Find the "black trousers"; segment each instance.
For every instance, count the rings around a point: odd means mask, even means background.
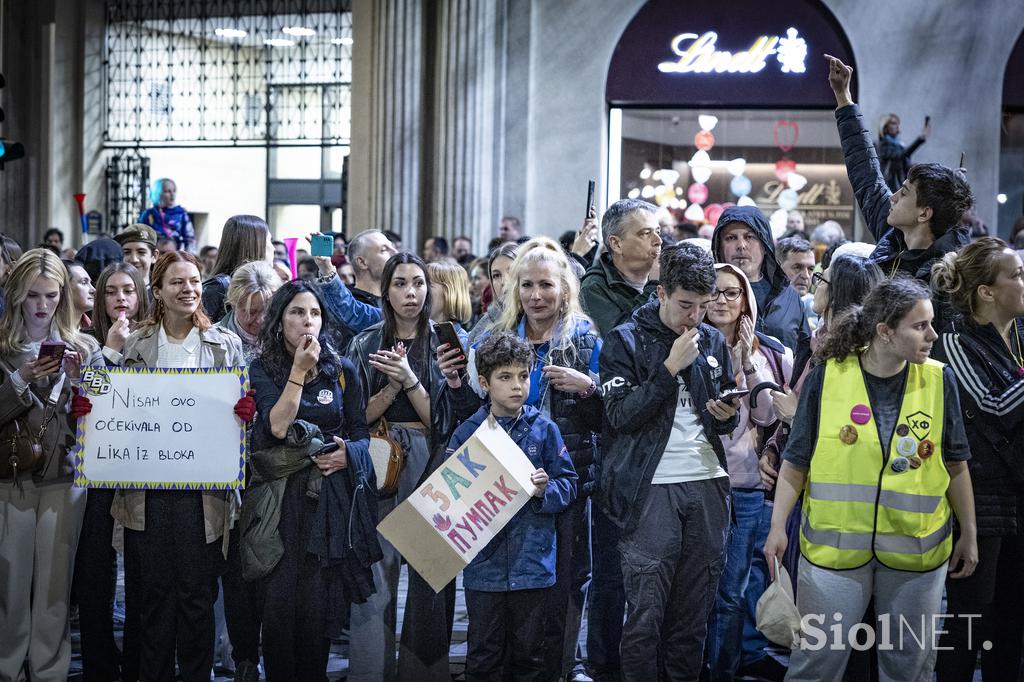
[[[408,568],[408,586],[398,658],[398,680],[405,680],[449,682],[451,678],[449,655],[454,619],[456,591],[454,579],[440,593],[436,593],[410,564]]]
[[[110,513],[111,506],[116,490],[96,488],[89,491],[74,568],[73,591],[79,607],[83,676],[84,682],[109,682],[119,680],[137,680],[139,655],[137,594],[133,584],[126,574],[126,619],[123,642],[124,652],[118,649],[114,638],[113,605],[116,587],[117,556],[112,544],[114,521]]]
[[[125,530],[126,553],[132,556],[125,569],[138,572],[140,628],[140,679],[146,682],[170,682],[175,679],[175,662],[180,664],[180,676],[186,682],[208,682],[213,667],[214,627],[212,581],[222,560],[220,540],[207,544],[201,493],[151,490],[146,493],[145,531]]]
[[[466,682],[513,680],[517,682],[543,679],[545,675],[545,600],[550,597],[550,588],[500,592],[489,592],[466,589],[465,594],[469,621],[467,637]]]
[[[591,577],[590,518],[589,497],[582,497],[573,501],[566,510],[556,517],[556,581],[545,603],[545,627],[547,679],[556,681],[572,672],[577,652],[577,644],[583,610]]]
[[[726,541],[730,522],[729,478],[721,477],[715,479],[651,486],[636,528],[622,536],[620,543],[623,576],[627,605],[621,641],[622,680],[697,680],[701,671],[708,621],[724,566]]]
[[[220,579],[224,593],[224,612],[227,629],[232,648],[232,658],[236,667],[245,660],[257,664],[260,659],[260,636],[262,620],[262,614],[258,606],[257,588],[243,579],[240,555],[239,528],[231,529],[228,555]]]
[[[978,538],[979,562],[974,573],[966,578],[946,579],[947,612],[954,616],[945,620],[936,667],[939,682],[972,681],[979,650],[981,654],[982,679],[1018,681],[1021,669],[1022,639],[1024,628],[1021,613],[1024,609],[1024,582],[1020,579],[1024,571],[1024,535]],[[990,642],[992,646],[986,651],[983,642]],[[981,616],[968,619],[970,615]]]

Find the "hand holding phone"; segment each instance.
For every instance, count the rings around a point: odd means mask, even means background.
[[[329,257],[333,255],[333,245],[334,243],[333,236],[328,234],[314,234],[311,238],[311,255],[314,257]]]
[[[49,340],[41,342],[38,358],[38,362],[47,362],[53,360],[60,361],[63,357],[66,350],[66,342],[59,340]]]
[[[452,322],[443,322],[434,324],[434,330],[441,344],[448,344],[449,348],[448,350],[459,349],[464,356],[465,352],[461,342]]]
[[[734,390],[732,391],[728,391],[722,394],[718,399],[723,402],[733,405],[739,399],[749,394],[750,390]]]
[[[585,210],[585,220],[588,220],[592,218],[591,213],[594,209],[596,185],[595,180],[591,179],[588,183],[588,189],[587,202]]]

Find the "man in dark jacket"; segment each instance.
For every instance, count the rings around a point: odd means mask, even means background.
[[[959,226],[963,213],[973,205],[972,192],[962,173],[936,163],[912,165],[902,186],[893,194],[886,184],[871,137],[858,107],[852,100],[850,81],[853,70],[836,58],[827,56],[830,62],[829,81],[837,102],[835,114],[848,174],[861,212],[876,242],[871,258],[890,277],[903,273],[930,285],[931,266],[946,253],[957,250],[970,242],[969,230]],[[942,330],[948,314],[948,305],[942,300],[935,300],[933,328]]]
[[[627,199],[616,202],[607,209],[602,219],[604,250],[597,262],[587,271],[582,280],[580,294],[583,308],[595,323],[601,334],[607,334],[615,327],[628,321],[635,310],[649,300],[658,284],[649,277],[660,253],[662,241],[655,206],[645,201]]]
[[[776,257],[770,226],[760,210],[751,206],[734,206],[723,211],[712,237],[712,251],[716,262],[731,264],[741,269],[751,283],[758,307],[757,331],[776,338],[796,353],[801,346],[809,348],[810,330],[799,293],[790,285],[789,278]]]
[[[729,351],[720,332],[701,322],[716,281],[713,261],[702,248],[684,243],[662,252],[658,299],[637,309],[630,322],[607,333],[600,359],[606,413],[598,499],[606,515],[623,531],[619,545],[628,608],[621,641],[622,680],[697,679],[700,671],[709,614],[724,563],[724,549],[729,526],[729,482],[721,436],[737,426],[736,408],[717,397],[735,387]]]

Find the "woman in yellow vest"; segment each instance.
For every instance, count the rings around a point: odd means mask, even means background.
[[[948,565],[951,579],[971,575],[977,563],[976,526],[972,490],[966,463],[970,453],[962,424],[957,385],[952,371],[928,357],[937,335],[931,326],[933,314],[929,290],[914,280],[898,279],[881,282],[863,301],[831,325],[827,340],[817,352],[821,361],[805,382],[780,471],[770,534],[764,548],[771,571],[787,546],[785,522],[801,490],[804,494],[797,593],[803,628],[801,642],[793,652],[786,680],[841,680],[851,649],[878,647],[879,681],[930,679],[940,603]],[[877,623],[860,623],[872,596],[878,616]],[[952,514],[959,524],[959,537],[953,546]]]

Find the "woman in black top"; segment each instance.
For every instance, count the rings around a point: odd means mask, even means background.
[[[381,519],[444,461],[445,448],[456,425],[473,414],[481,403],[465,380],[463,351],[440,344],[428,318],[431,309],[430,280],[424,261],[409,253],[399,253],[387,260],[382,275],[382,321],[353,338],[348,352],[357,368],[366,397],[366,417],[371,425],[383,418],[390,424],[392,436],[402,443],[407,455],[397,497],[380,501],[379,511]],[[454,581],[439,595],[411,568],[398,665],[398,679],[450,680],[448,657],[454,609]],[[394,621],[388,617],[397,588],[399,561],[398,553],[383,540],[385,558],[374,567],[376,588],[382,599],[354,610],[350,644],[350,679],[391,679],[394,675]]]
[[[960,615],[947,619],[936,668],[939,680],[972,680],[980,647],[984,680],[1017,680],[1021,665],[1021,639],[1024,634],[1024,623],[1019,616],[1024,604],[1020,575],[1024,568],[1024,533],[1020,520],[1024,507],[1024,346],[1024,276],[1020,256],[1002,240],[985,237],[944,258],[932,267],[933,286],[949,295],[954,308],[960,313],[941,333],[936,354],[957,376],[964,424],[972,454],[969,466],[976,505],[979,563],[977,571],[969,578],[947,581],[948,613]],[[969,630],[968,614],[981,614]],[[993,643],[990,649],[979,646],[985,641]]]
[[[235,270],[245,263],[262,260],[268,263],[272,262],[274,250],[268,225],[262,218],[250,215],[236,215],[229,218],[225,223],[218,249],[218,257],[209,278],[203,282],[202,305],[212,323],[216,323],[226,314],[225,301],[231,278]]]
[[[326,497],[330,486],[339,484],[352,502],[366,489],[366,478],[373,465],[369,462],[365,407],[359,378],[350,362],[339,356],[331,344],[329,326],[320,294],[313,284],[299,280],[283,285],[271,299],[260,340],[261,354],[249,367],[259,415],[254,427],[254,451],[283,453],[274,457],[253,457],[254,482],[273,485],[273,480],[288,476],[280,502],[279,530],[284,553],[259,585],[263,600],[263,655],[268,680],[309,680],[325,678],[331,636],[340,634],[340,611],[348,608],[349,600],[339,604],[331,584],[340,578],[311,550],[321,518],[337,510],[320,508],[334,497]],[[245,515],[253,511],[255,486],[249,492],[243,512],[243,537],[250,531]],[[307,459],[319,449],[320,441],[334,444],[336,449],[313,459],[312,467]],[[352,599],[365,599],[366,595],[352,594],[346,586],[341,594]],[[310,443],[314,429],[318,429],[323,438]],[[337,624],[337,633],[328,628]]]

